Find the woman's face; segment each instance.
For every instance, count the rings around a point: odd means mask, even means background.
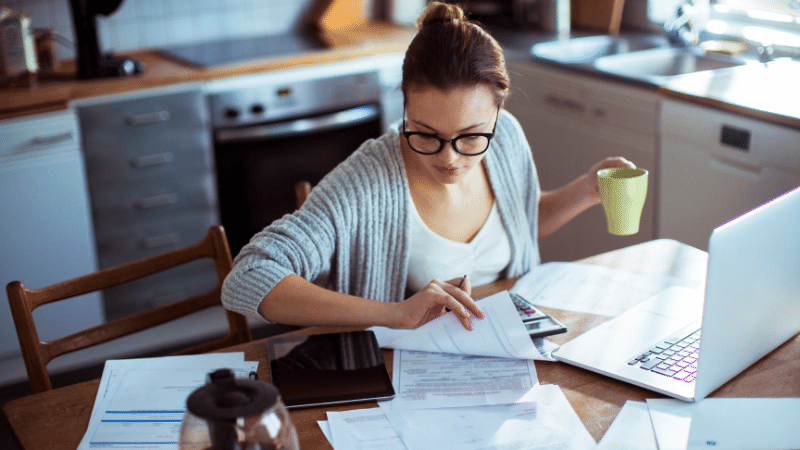
[[[430,133],[447,140],[469,133],[491,133],[494,127],[498,111],[493,92],[489,87],[482,85],[471,87],[460,87],[445,91],[431,87],[418,90],[409,90],[406,99],[406,131]],[[401,136],[401,142],[408,169],[443,184],[453,184],[464,180],[483,160],[485,153],[475,156],[467,156],[457,153],[451,143],[447,143],[440,152],[430,155],[419,154],[411,149],[406,138]]]

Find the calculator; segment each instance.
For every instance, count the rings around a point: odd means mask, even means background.
[[[508,292],[531,339],[544,337],[561,333],[565,333],[568,329],[563,324],[540,309],[518,294]]]

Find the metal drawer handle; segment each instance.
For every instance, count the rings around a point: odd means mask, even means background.
[[[31,140],[29,144],[32,146],[39,146],[52,145],[64,141],[70,140],[74,137],[72,132],[66,132],[61,134],[51,136],[41,137],[36,137]]]
[[[137,126],[165,122],[170,119],[170,114],[167,110],[155,112],[141,114],[130,116],[128,116],[125,120],[126,123],[131,126]]]
[[[181,241],[181,237],[180,233],[176,232],[172,232],[157,236],[142,239],[140,244],[143,249],[152,249],[162,247],[179,243]]]
[[[171,163],[174,159],[174,154],[171,152],[165,152],[163,153],[153,154],[149,155],[132,157],[130,160],[130,163],[133,167],[140,168],[164,164]]]
[[[545,103],[556,108],[567,110],[573,112],[579,113],[583,113],[586,108],[585,104],[566,97],[562,97],[554,94],[549,94],[544,97]]]
[[[149,197],[140,198],[135,201],[134,204],[136,208],[142,210],[155,208],[157,207],[169,205],[177,203],[178,199],[178,195],[175,193],[170,192],[170,193],[161,194]]]

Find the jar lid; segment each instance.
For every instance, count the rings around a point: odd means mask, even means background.
[[[249,417],[261,414],[275,405],[279,397],[277,389],[270,384],[260,381],[249,379],[237,379],[230,369],[219,369],[209,374],[209,382],[196,390],[187,398],[187,409],[194,415],[207,420],[232,422],[241,417]]]

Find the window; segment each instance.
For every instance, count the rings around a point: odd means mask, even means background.
[[[790,20],[796,20],[800,15],[800,0],[712,0],[712,5],[717,9],[722,9],[723,11],[736,12],[757,18],[770,19],[779,21]]]
[[[788,49],[800,49],[800,0],[711,0],[711,5],[709,17],[705,27],[708,31],[724,35],[732,35],[739,36],[751,42]]]

